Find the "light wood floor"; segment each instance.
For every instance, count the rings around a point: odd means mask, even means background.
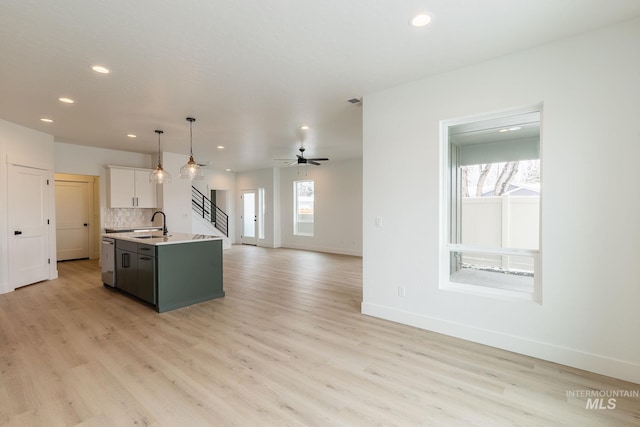
[[[360,258],[291,250],[236,246],[224,252],[225,298],[161,314],[102,285],[96,260],[59,263],[59,279],[29,286],[0,297],[0,425],[44,426],[99,425],[108,426],[149,425],[157,426],[506,426],[640,426],[640,399],[618,397],[615,409],[586,409],[586,398],[567,397],[568,390],[640,390],[640,386],[359,314],[362,264]]]

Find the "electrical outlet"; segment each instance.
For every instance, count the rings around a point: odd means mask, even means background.
[[[375,226],[377,227],[381,227],[383,226],[383,222],[382,217],[375,217]]]
[[[406,295],[406,288],[402,286],[398,286],[398,296],[401,297],[405,297]]]

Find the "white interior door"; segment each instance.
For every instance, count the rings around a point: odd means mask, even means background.
[[[56,237],[57,261],[76,259],[89,258],[89,242],[90,236],[89,232],[90,210],[90,182],[80,182],[60,181],[56,180],[55,186],[56,202]]]
[[[241,241],[242,244],[257,245],[257,212],[258,214],[257,205],[258,199],[256,190],[244,190],[241,195],[242,203],[242,213],[241,220],[242,224]]]
[[[10,285],[14,288],[41,281],[49,278],[49,248],[48,229],[49,225],[48,208],[48,171],[44,170],[13,165],[9,165],[8,195],[9,247],[9,277]]]

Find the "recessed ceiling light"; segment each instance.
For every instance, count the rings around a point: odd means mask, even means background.
[[[304,125],[300,126],[300,129],[303,130],[309,130],[310,128],[311,127],[307,125]]]
[[[40,119],[42,122],[51,123],[54,121],[52,119],[48,118],[42,118]]]
[[[504,128],[499,130],[499,132],[504,133],[504,132],[515,131],[520,130],[522,128],[519,126],[513,126],[515,127],[508,128]]]
[[[220,149],[224,149],[225,147],[221,145],[218,145],[217,148]]]
[[[232,170],[228,168],[226,169],[224,170],[228,172],[229,172],[233,171]]]
[[[65,97],[61,97],[57,99],[60,100],[58,101],[69,104],[73,104],[75,101],[73,99]]]
[[[95,65],[91,67],[95,72],[103,74],[109,74],[111,71],[107,68],[103,66],[99,65]]]
[[[131,138],[135,138],[138,136],[134,134],[127,134],[127,137]]]
[[[410,24],[415,27],[423,27],[427,25],[431,22],[431,16],[425,13],[421,13],[416,15],[410,20]]]

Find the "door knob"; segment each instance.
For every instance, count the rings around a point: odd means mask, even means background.
[[[15,232],[14,230],[14,235],[21,235],[22,233],[22,231],[16,230]]]
[[[82,224],[86,227],[88,226],[88,223],[86,223]]]

